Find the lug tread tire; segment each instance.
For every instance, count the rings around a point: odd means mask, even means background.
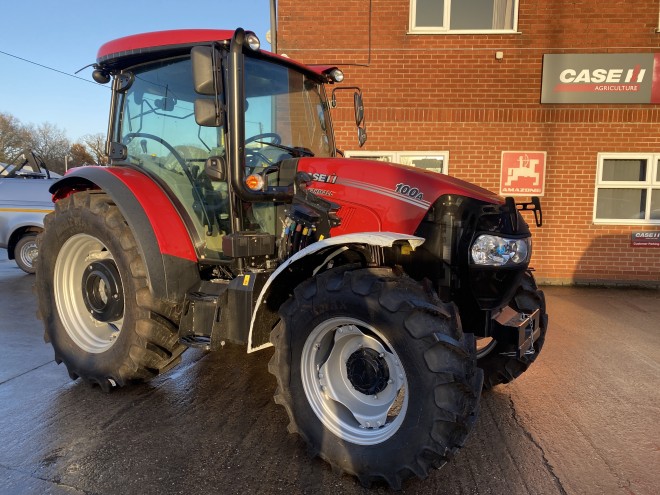
[[[541,308],[540,327],[540,335],[534,343],[534,354],[526,355],[519,358],[503,354],[514,351],[513,347],[502,344],[498,342],[490,352],[478,360],[478,366],[484,370],[484,389],[489,389],[500,384],[507,384],[522,375],[537,358],[543,347],[545,341],[548,323],[544,293],[538,288],[531,272],[527,272],[523,278],[511,304],[519,312],[531,312],[537,309]]]
[[[462,333],[456,307],[452,304],[446,304],[424,291],[418,283],[404,275],[397,275],[389,268],[355,269],[351,267],[340,267],[321,274],[299,285],[280,311],[281,320],[270,335],[276,350],[267,368],[277,379],[275,402],[283,406],[289,418],[288,432],[299,434],[306,443],[311,456],[320,456],[337,471],[355,475],[363,486],[368,487],[375,482],[384,482],[394,489],[400,489],[402,481],[413,476],[425,479],[431,470],[442,466],[463,446],[476,421],[482,384],[482,372],[477,368],[473,335]],[[408,333],[407,342],[417,360],[406,369],[409,387],[416,390],[410,393],[409,410],[424,408],[431,411],[425,418],[425,428],[410,427],[405,418],[398,432],[380,444],[366,447],[351,444],[325,431],[325,438],[318,442],[318,430],[324,428],[309,406],[298,378],[293,376],[292,361],[300,357],[293,348],[301,347],[300,343],[292,344],[292,339],[306,339],[306,335],[295,334],[312,331],[295,323],[303,314],[314,313],[319,315],[326,311],[327,301],[334,293],[355,300],[367,300],[376,307],[371,309],[375,314],[388,315],[379,318],[391,318]],[[402,438],[404,426],[407,434],[413,432],[414,436]],[[424,382],[423,386],[415,383],[418,374]]]
[[[53,345],[56,363],[64,362],[72,379],[82,378],[87,383],[100,386],[106,392],[133,382],[148,380],[178,364],[185,347],[179,344],[176,327],[181,309],[161,301],[155,301],[148,288],[145,265],[132,232],[119,209],[107,194],[97,191],[84,191],[75,193],[58,201],[53,212],[45,217],[45,230],[37,239],[41,254],[38,259],[38,271],[35,285],[39,303],[39,314],[45,325],[44,339]],[[54,269],[60,249],[69,236],[78,232],[107,239],[104,244],[115,242],[112,254],[119,269],[124,287],[125,305],[124,322],[118,339],[109,350],[98,354],[91,354],[78,347],[70,338],[57,312],[54,293],[58,288],[52,286]]]

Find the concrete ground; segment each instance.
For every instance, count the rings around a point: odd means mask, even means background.
[[[41,323],[35,318],[34,277],[22,273],[0,249],[0,494],[84,494],[333,493],[389,493],[384,485],[365,490],[352,477],[337,475],[320,459],[309,459],[302,441],[286,432],[287,420],[284,410],[271,400],[276,381],[266,370],[271,351],[246,356],[242,347],[228,346],[214,354],[191,350],[185,353],[182,365],[154,381],[106,395],[68,377],[65,367],[54,364],[51,347],[43,342]],[[547,342],[536,364],[517,381],[484,394],[480,419],[467,444],[451,463],[422,481],[414,479],[404,485],[403,494],[659,494],[660,487],[660,291],[546,287],[550,324]]]

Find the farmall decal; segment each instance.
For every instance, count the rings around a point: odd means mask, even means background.
[[[500,194],[510,196],[543,196],[544,192],[545,173],[546,163],[546,152],[518,152],[502,151],[500,186]]]
[[[660,103],[660,54],[647,53],[643,54],[545,54],[543,60],[543,74],[541,103]]]

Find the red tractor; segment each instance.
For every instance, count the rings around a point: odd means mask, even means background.
[[[57,363],[64,362],[71,377],[98,385],[105,391],[155,377],[177,365],[188,346],[216,351],[227,341],[247,346],[247,353],[275,346],[269,370],[278,379],[275,400],[287,410],[291,431],[299,434],[315,453],[338,469],[356,475],[364,485],[381,480],[396,488],[408,476],[426,477],[431,469],[443,465],[464,443],[476,420],[481,390],[517,378],[535,360],[543,344],[547,325],[544,298],[529,270],[531,234],[519,210],[533,210],[538,225],[542,222],[539,200],[520,204],[452,177],[401,165],[342,158],[335,145],[326,86],[344,79],[337,67],[306,66],[262,50],[253,32],[193,30],[147,33],[116,40],[101,46],[93,75],[96,82],[113,82],[107,146],[110,166],[75,169],[50,188],[56,205],[40,238],[36,285],[46,338],[53,346]],[[361,92],[355,90],[354,99],[360,145],[366,140]]]

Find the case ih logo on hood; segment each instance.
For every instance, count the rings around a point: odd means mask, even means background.
[[[660,54],[647,53],[643,54],[578,54],[544,55],[543,64],[542,103],[660,103]]]
[[[337,175],[335,174],[329,174],[329,175],[318,173],[313,173],[312,176],[313,181],[327,183],[336,183],[337,179]]]

